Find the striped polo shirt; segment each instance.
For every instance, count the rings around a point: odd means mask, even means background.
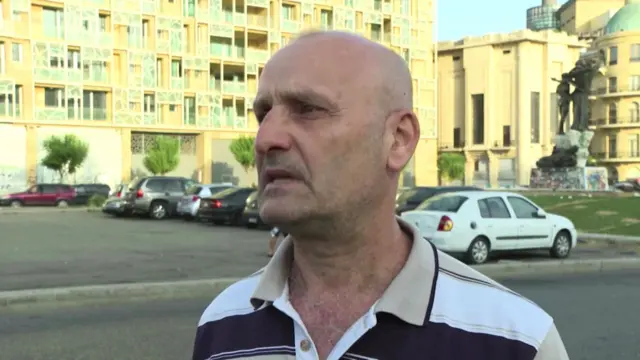
[[[405,232],[413,234],[413,244],[406,264],[381,297],[343,336],[329,355],[328,360],[363,360],[367,359],[402,360],[426,359],[435,360],[569,360],[568,356],[551,317],[535,304],[438,250],[429,242],[423,239],[413,226],[398,219]],[[259,359],[264,360],[286,359],[317,360],[318,356],[301,320],[289,301],[287,279],[293,256],[291,239],[287,238],[264,269],[232,285],[215,298],[202,315],[198,328],[194,347],[193,360]]]

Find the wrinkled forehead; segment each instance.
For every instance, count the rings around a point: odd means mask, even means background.
[[[259,80],[258,97],[277,97],[279,93],[300,92],[311,92],[320,94],[338,103],[350,100],[354,89],[360,86],[362,75],[348,60],[348,54],[342,51],[334,51],[330,53],[323,51],[322,46],[310,47],[303,44],[285,48],[274,55],[266,65]]]

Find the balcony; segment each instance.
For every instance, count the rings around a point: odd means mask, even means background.
[[[222,89],[225,94],[237,95],[241,95],[241,96],[245,95],[247,88],[246,83],[242,82],[232,81],[223,81],[223,85]]]
[[[270,56],[270,52],[268,50],[256,49],[247,49],[246,56],[247,61],[257,63],[264,63],[268,60]]]
[[[283,32],[294,33],[298,33],[300,30],[301,24],[297,21],[293,20],[283,19],[281,23],[281,29]]]
[[[623,87],[617,86],[612,88],[606,87],[600,87],[592,89],[590,95],[597,97],[617,97],[632,96],[636,96],[640,95],[640,86],[625,86]]]
[[[246,5],[250,7],[252,7],[269,8],[270,4],[270,1],[268,0],[246,0]]]
[[[64,107],[54,107],[36,106],[34,114],[35,121],[64,121],[68,120],[68,110]]]
[[[20,106],[15,106],[11,103],[7,104],[6,102],[0,102],[0,117],[16,117],[20,116]]]
[[[37,82],[65,82],[67,79],[67,72],[64,68],[44,67],[34,67],[34,80]]]
[[[462,151],[465,147],[465,143],[463,142],[439,142],[438,147],[439,151]]]
[[[613,128],[636,127],[640,127],[640,116],[629,116],[625,117],[617,117],[613,119],[600,118],[598,119],[593,119],[589,121],[589,126],[594,126],[598,128]]]
[[[640,151],[629,151],[621,152],[618,151],[614,152],[597,152],[590,154],[599,161],[606,162],[640,162]]]
[[[239,26],[246,26],[247,22],[247,14],[243,13],[235,13],[234,16],[234,25]]]
[[[268,27],[268,18],[266,15],[260,14],[248,14],[247,17],[247,25],[250,27],[254,28],[267,29]]]
[[[173,89],[184,89],[185,84],[184,79],[183,77],[171,77],[170,88]]]
[[[158,113],[156,112],[144,112],[143,115],[142,120],[144,125],[154,125],[158,123]]]
[[[91,108],[83,107],[82,110],[82,119],[85,120],[103,121],[107,119],[107,109],[103,108]],[[72,114],[73,108],[69,108],[68,111],[69,109],[70,118],[73,118]]]

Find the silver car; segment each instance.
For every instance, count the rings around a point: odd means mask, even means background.
[[[210,197],[214,194],[232,187],[235,187],[230,183],[213,183],[215,184],[195,185],[188,189],[184,196],[179,200],[177,207],[177,215],[189,220],[195,218],[197,215],[198,210],[200,206],[200,198]]]
[[[127,195],[125,205],[126,211],[135,214],[143,214],[155,219],[164,219],[176,213],[178,203],[185,194],[185,191],[198,183],[188,178],[178,177],[156,176],[142,178],[132,186]]]

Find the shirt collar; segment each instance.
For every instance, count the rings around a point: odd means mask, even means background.
[[[408,323],[418,326],[425,325],[432,307],[438,271],[438,265],[437,252],[431,243],[424,239],[416,228],[398,217],[398,222],[404,231],[413,236],[413,243],[407,260],[404,266],[382,295],[375,308],[375,312],[390,313]],[[283,294],[286,287],[293,257],[293,246],[291,238],[287,237],[281,244],[271,260],[265,267],[255,291],[252,296],[251,301],[254,308],[259,308],[266,302],[272,303]]]

